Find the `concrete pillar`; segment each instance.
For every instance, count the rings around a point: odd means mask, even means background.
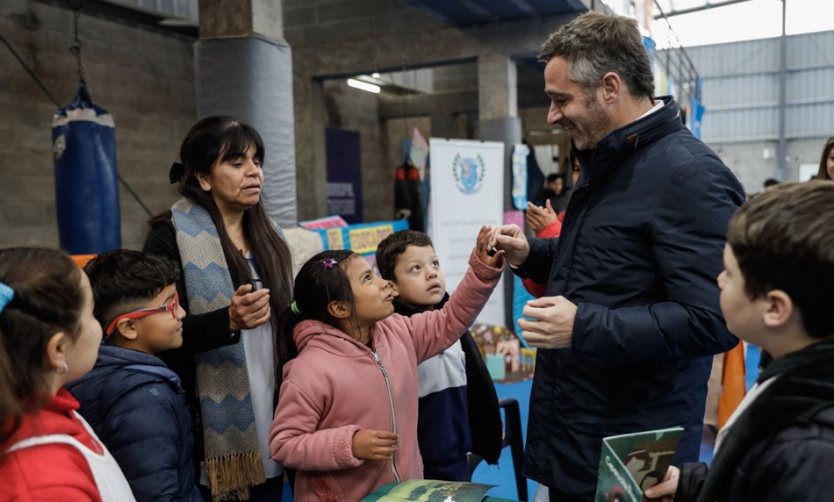
[[[283,40],[282,2],[278,0],[200,0],[200,38],[195,44],[195,73],[198,117],[220,114],[232,115],[256,128],[264,140],[266,155],[264,166],[264,201],[267,212],[282,226],[294,226],[297,222],[295,148],[294,131],[292,61],[290,46]]]
[[[511,190],[511,155],[514,145],[521,142],[521,122],[517,115],[517,72],[515,62],[509,57],[499,54],[487,54],[478,57],[479,118],[476,137],[482,140],[501,141],[505,143],[505,181],[504,186],[505,196],[502,205],[506,211],[512,208],[510,196]]]
[[[509,57],[499,54],[479,55],[478,63],[479,116],[481,121],[499,118],[517,117],[517,70],[516,63]]]
[[[511,198],[512,181],[511,176],[511,155],[515,144],[521,143],[522,135],[521,121],[517,114],[517,72],[515,62],[506,56],[496,55],[478,56],[479,118],[476,135],[478,139],[489,141],[499,141],[505,143],[504,178],[504,194],[500,203],[505,211],[513,209]],[[506,322],[507,327],[513,325],[512,312],[513,284],[512,273],[506,273],[504,282]]]
[[[455,117],[451,114],[432,114],[430,118],[431,122],[431,136],[433,137],[450,139],[458,137],[455,133]]]

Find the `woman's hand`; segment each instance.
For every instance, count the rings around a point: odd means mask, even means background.
[[[482,263],[494,268],[500,268],[503,263],[503,251],[498,251],[488,245],[489,243],[492,231],[491,227],[487,226],[482,226],[477,237],[475,252]]]
[[[526,223],[534,232],[537,235],[545,228],[558,220],[557,214],[553,209],[548,198],[545,203],[545,207],[540,207],[528,202],[526,214]]]
[[[376,430],[361,429],[356,432],[352,439],[352,452],[355,458],[367,460],[385,460],[390,458],[397,450],[398,438],[398,434],[392,432]]]
[[[674,466],[670,466],[662,482],[647,490],[644,494],[646,499],[663,502],[673,502],[678,485],[680,473],[680,470]]]
[[[234,332],[244,329],[252,329],[264,324],[270,319],[271,311],[269,301],[269,289],[262,289],[252,292],[252,284],[247,284],[239,287],[235,292],[230,304],[229,309],[230,324],[229,325],[230,331]]]

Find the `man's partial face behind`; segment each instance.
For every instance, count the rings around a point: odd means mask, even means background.
[[[577,149],[581,150],[594,149],[601,138],[614,129],[612,121],[598,97],[601,93],[599,88],[595,90],[590,98],[580,85],[570,80],[569,75],[569,65],[565,59],[557,56],[550,59],[547,64],[544,71],[545,83],[545,91],[551,100],[547,121],[551,124],[558,124],[566,129]]]

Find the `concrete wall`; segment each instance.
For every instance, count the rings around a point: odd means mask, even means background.
[[[378,116],[378,95],[347,86],[344,78],[324,81],[325,106],[327,117],[326,127],[338,128],[360,132],[361,152],[363,207],[363,219],[367,222],[391,219],[393,214],[393,178],[395,165],[385,166],[380,123]]]
[[[378,71],[382,72],[474,61],[485,55],[502,55],[509,57],[519,54],[533,55],[550,32],[574,16],[540,18],[508,23],[496,23],[464,28],[452,27],[398,0],[284,0],[285,39],[292,46],[296,129],[296,156],[298,168],[299,219],[309,219],[326,215],[326,188],[317,183],[325,174],[323,127],[326,117],[322,102],[321,79]],[[456,75],[441,75],[441,83],[447,77],[449,87],[472,88],[471,76],[457,80]],[[450,122],[442,128],[450,131],[454,124]]]
[[[757,193],[762,190],[764,180],[768,178],[778,179],[778,169],[776,157],[778,141],[768,142],[734,143],[722,143],[710,145],[724,162],[731,168],[741,182],[747,193]],[[813,164],[818,166],[825,140],[792,140],[787,142],[787,178],[783,181],[799,181],[799,165],[804,164]],[[765,159],[763,153],[766,148],[770,151],[770,158]]]
[[[176,197],[166,174],[172,161],[177,160],[180,142],[196,117],[195,108],[192,39],[182,36],[150,31],[82,15],[79,27],[93,100],[112,114],[116,124],[118,170],[154,213],[167,209]],[[0,203],[0,246],[19,244],[58,245],[54,195],[54,177],[51,150],[51,120],[56,107],[12,56],[5,46],[0,45]],[[3,0],[0,4],[0,31],[62,105],[70,101],[76,92],[78,80],[75,61],[66,48],[72,43],[73,14],[70,10],[25,0]],[[146,213],[124,189],[120,188],[123,247],[138,248],[144,243]]]

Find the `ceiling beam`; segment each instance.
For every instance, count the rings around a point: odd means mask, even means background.
[[[712,4],[706,3],[702,6],[685,9],[675,10],[664,13],[661,9],[661,14],[655,16],[655,19],[659,19],[698,12],[710,9],[714,9],[729,5],[745,2],[749,2],[751,0],[729,0],[716,4]]]

